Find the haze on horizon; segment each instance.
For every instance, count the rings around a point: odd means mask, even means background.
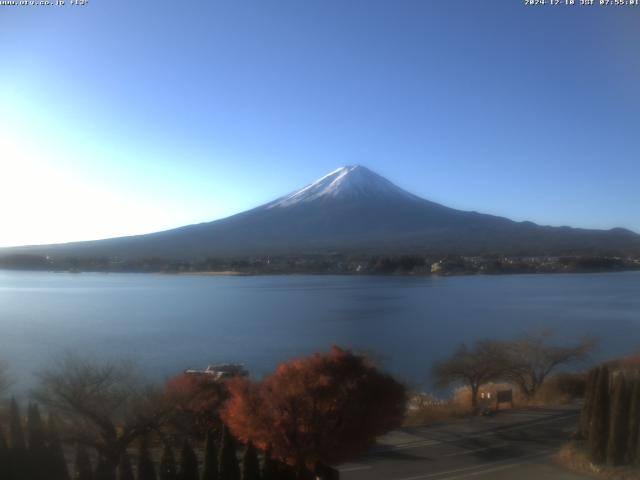
[[[0,40],[4,47],[0,65],[0,190],[1,246],[66,242],[146,233],[225,217],[267,202],[298,189],[344,164],[363,164],[416,195],[455,208],[478,211],[541,224],[597,228],[625,227],[640,233],[639,146],[636,117],[640,106],[640,62],[636,53],[640,7],[531,8],[512,1],[476,2],[302,1],[190,3],[169,9],[151,1],[93,0],[85,7],[0,7]]]

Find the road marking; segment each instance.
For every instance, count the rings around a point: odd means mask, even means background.
[[[484,475],[484,474],[493,473],[524,465],[530,462],[527,461],[522,462],[517,462],[497,467],[475,472],[468,473],[461,476],[448,477],[444,477],[438,480],[456,480],[473,476]],[[539,458],[544,457],[549,455],[549,452],[537,455],[535,456]]]
[[[438,472],[416,476],[400,478],[395,480],[423,480],[437,477],[444,477],[439,480],[452,480],[487,473],[501,469],[511,468],[517,466],[527,463],[521,460],[527,460],[546,456],[550,454],[550,450],[547,450],[524,456],[518,458],[519,462],[513,462],[513,459],[498,461],[453,470]],[[476,472],[471,471],[490,466],[494,466],[498,468],[489,469]],[[445,477],[445,475],[462,473],[464,472],[469,472],[461,476]]]
[[[532,412],[503,412],[504,417],[502,418],[511,417],[527,417],[540,418],[549,417],[553,414],[544,413]]]
[[[510,444],[504,443],[505,444],[494,445],[472,450],[468,450],[461,452],[457,452],[449,454],[443,455],[441,456],[444,457],[451,457],[471,454],[484,451],[495,449],[502,448],[510,446]]]
[[[350,472],[364,470],[370,469],[373,467],[370,465],[361,465],[355,464],[352,466],[348,466],[337,469],[341,472]]]
[[[496,435],[501,433],[525,428],[546,423],[557,421],[579,416],[577,412],[576,414],[564,415],[560,417],[551,418],[516,426],[501,428],[496,428],[492,430],[476,434],[462,435],[461,433],[459,438],[453,438],[445,440],[426,440],[403,444],[402,444],[379,448],[371,452],[371,455],[381,452],[412,449],[441,444],[448,444],[458,440],[470,439]]]

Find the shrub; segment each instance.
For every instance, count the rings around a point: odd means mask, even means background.
[[[274,457],[296,467],[315,468],[316,464],[330,465],[347,461],[364,452],[378,436],[400,425],[404,417],[406,406],[406,389],[391,377],[379,371],[364,358],[349,351],[334,347],[330,353],[315,355],[281,364],[273,374],[261,382],[253,383],[245,379],[238,379],[230,384],[231,398],[223,412],[223,419],[236,436],[245,442],[252,441],[259,449],[272,448]]]

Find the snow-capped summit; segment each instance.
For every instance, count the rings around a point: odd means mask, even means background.
[[[418,198],[396,186],[392,182],[361,165],[349,165],[337,169],[322,177],[311,184],[297,191],[276,200],[267,205],[266,208],[288,207],[316,200],[361,197],[375,198],[394,197],[401,197],[405,199]]]

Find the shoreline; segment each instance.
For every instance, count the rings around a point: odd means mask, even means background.
[[[202,276],[255,276],[255,274],[237,271],[196,271],[192,272],[151,272],[154,273],[159,273],[169,275],[179,275]]]
[[[280,271],[258,272],[246,272],[230,270],[216,271],[151,271],[129,270],[63,270],[0,268],[0,272],[33,272],[77,275],[82,274],[142,274],[176,276],[217,277],[247,277],[270,276],[332,276],[355,277],[386,277],[439,278],[462,277],[478,277],[482,276],[493,277],[499,277],[529,275],[533,276],[544,275],[571,275],[608,274],[621,273],[640,272],[640,268],[589,270],[571,270],[537,271],[487,272],[480,271],[436,273],[388,272],[322,272],[306,271],[286,272]]]

